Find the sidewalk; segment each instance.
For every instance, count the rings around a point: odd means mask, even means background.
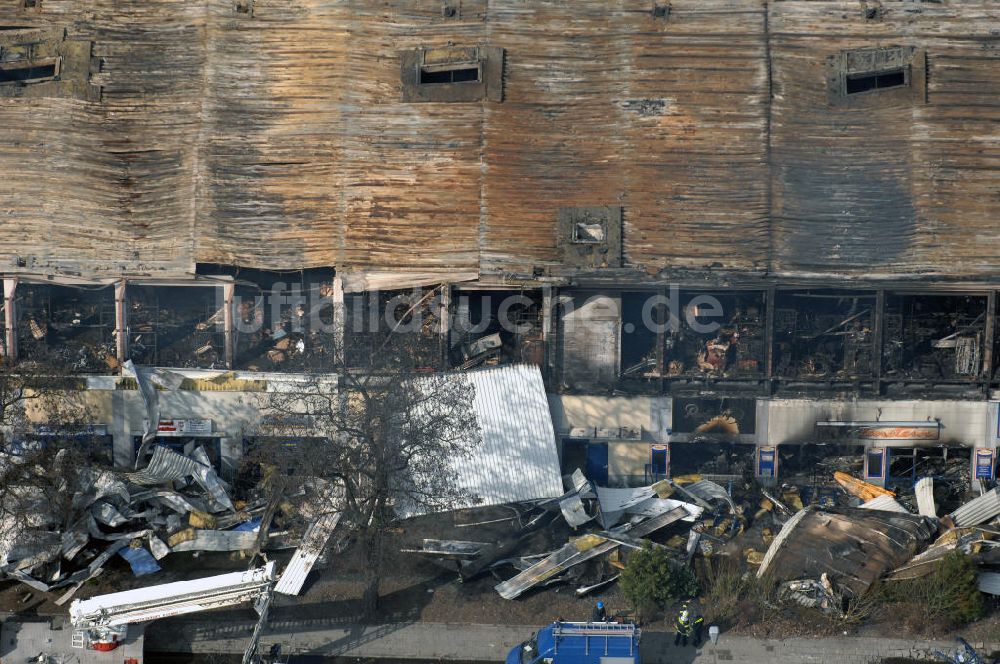
[[[381,659],[457,660],[501,662],[511,648],[529,637],[538,626],[508,626],[461,624],[405,623],[366,626],[353,624],[339,624],[323,619],[279,621],[272,621],[261,642],[264,650],[273,643],[281,643],[283,652]],[[647,631],[643,633],[641,649],[643,664],[716,664],[730,662],[745,664],[871,664],[885,658],[909,658],[941,661],[930,657],[933,650],[952,651],[955,642],[844,637],[817,639],[760,640],[723,634],[717,645],[705,644],[699,649],[673,647],[671,633]],[[151,627],[146,638],[146,651],[191,651],[201,653],[243,652],[251,631],[247,623],[204,623],[170,620]],[[999,642],[991,644],[972,643],[987,655],[1000,650]]]

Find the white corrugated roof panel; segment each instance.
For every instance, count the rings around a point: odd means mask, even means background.
[[[309,526],[300,545],[296,550],[292,558],[280,577],[275,587],[276,592],[292,595],[298,595],[302,588],[309,573],[322,553],[329,539],[341,518],[341,513],[330,513],[321,516]]]
[[[458,487],[469,491],[481,498],[480,507],[559,497],[564,494],[553,425],[540,369],[533,365],[513,365],[453,374],[451,379],[471,382],[475,389],[473,408],[482,434],[482,442],[468,457],[452,459],[452,468],[456,471]],[[424,512],[418,506],[400,506],[401,516],[415,516]],[[455,507],[472,507],[472,503]]]

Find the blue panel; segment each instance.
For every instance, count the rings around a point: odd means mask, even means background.
[[[585,473],[586,477],[601,486],[606,486],[608,478],[608,448],[607,443],[591,443],[587,449],[586,471]]]
[[[135,576],[141,576],[157,572],[161,569],[154,557],[144,548],[137,548],[125,547],[119,551],[119,555],[129,562]]]

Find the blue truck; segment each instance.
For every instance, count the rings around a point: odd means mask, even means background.
[[[565,622],[557,621],[541,629],[528,640],[513,648],[507,656],[505,664],[640,664],[639,644],[641,631],[636,625],[629,623],[597,622]]]

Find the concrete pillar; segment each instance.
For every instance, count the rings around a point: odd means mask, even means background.
[[[123,279],[115,284],[115,304],[116,326],[116,356],[120,365],[127,361],[129,356],[128,343],[128,332],[126,299],[127,281]]]
[[[127,414],[128,397],[129,391],[121,390],[114,390],[111,395],[112,410],[111,415],[111,424],[109,428],[109,434],[113,437],[114,465],[119,468],[133,469],[134,465],[133,450],[129,421]]]
[[[235,343],[234,314],[235,283],[227,283],[223,285],[223,305],[224,351],[225,365],[227,369],[232,369],[234,365]]]
[[[336,275],[333,280],[333,285],[331,297],[333,304],[333,340],[336,365],[346,365],[345,350],[344,346],[345,342],[346,315],[345,296],[342,277]]]
[[[542,331],[544,366],[544,373],[546,378],[552,378],[556,351],[554,343],[556,337],[555,330],[555,308],[558,304],[554,287],[545,286],[542,290],[543,299],[542,310]]]
[[[3,280],[3,288],[4,298],[3,303],[5,318],[5,323],[3,332],[5,341],[4,348],[5,354],[15,363],[17,359],[16,311],[15,294],[18,281],[17,278],[8,278]]]

